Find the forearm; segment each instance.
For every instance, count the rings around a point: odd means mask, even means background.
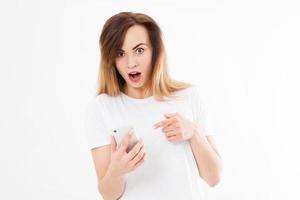
[[[123,194],[125,190],[126,184],[126,180],[124,176],[119,176],[117,177],[108,172],[99,182],[98,189],[102,196],[104,200],[116,200],[120,198]]]
[[[195,129],[195,134],[190,138],[189,142],[195,158],[200,176],[211,186],[215,185],[219,182],[220,178],[220,173],[222,169],[222,161],[218,154],[217,153],[211,146],[207,140],[205,135],[202,134],[198,132],[196,128]]]

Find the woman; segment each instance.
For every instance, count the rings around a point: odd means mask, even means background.
[[[88,106],[85,124],[89,148],[91,152],[98,180],[98,191],[104,200],[117,199],[129,200],[136,199],[166,200],[201,199],[202,195],[201,179],[205,181],[211,187],[215,186],[220,180],[222,162],[213,139],[212,133],[208,132],[205,120],[205,115],[201,102],[199,90],[196,85],[176,81],[170,78],[166,63],[166,57],[160,29],[155,21],[145,14],[128,12],[121,12],[108,19],[104,25],[100,36],[101,58],[99,80],[99,89],[95,98],[91,100]],[[132,125],[133,127],[118,145],[110,130],[125,125]],[[128,151],[128,144],[134,133],[139,139],[134,147]]]

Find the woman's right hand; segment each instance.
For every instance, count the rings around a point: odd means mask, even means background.
[[[111,150],[110,163],[108,168],[108,172],[111,175],[118,177],[123,176],[132,171],[133,171],[142,164],[144,163],[145,158],[145,154],[144,147],[142,139],[138,140],[138,141],[132,149],[127,153],[126,151],[128,147],[128,145],[132,135],[130,134],[134,134],[133,129],[131,129],[121,143],[121,144],[117,146],[116,140],[112,135],[111,138]]]

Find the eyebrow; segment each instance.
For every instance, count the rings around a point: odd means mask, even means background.
[[[147,44],[143,43],[139,43],[139,44],[132,48],[132,50],[134,50],[140,46],[141,45],[146,45],[147,47]],[[123,49],[119,49],[119,50],[124,51]]]

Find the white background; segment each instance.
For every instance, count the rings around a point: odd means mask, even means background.
[[[169,59],[169,69],[173,78],[198,84],[202,90],[209,111],[208,117],[214,125],[218,146],[224,161],[224,169],[221,182],[214,188],[205,187],[207,199],[258,200],[300,199],[299,190],[300,167],[299,156],[299,127],[300,97],[299,93],[300,41],[300,7],[297,1],[254,0],[250,1],[176,1],[57,1],[18,1],[1,1],[0,74],[1,87],[0,122],[0,199],[10,200],[21,199],[40,200],[67,200],[98,199],[96,176],[90,153],[87,149],[83,126],[83,120],[86,103],[95,93],[99,59],[99,49],[98,42],[102,26],[107,18],[121,11],[143,12],[153,17],[161,27]]]

